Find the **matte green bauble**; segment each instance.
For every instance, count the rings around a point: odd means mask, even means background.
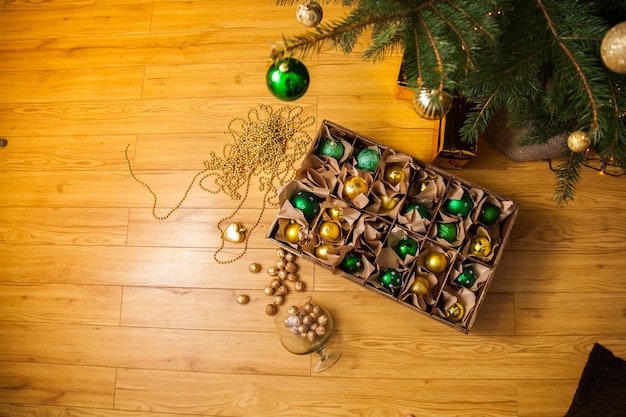
[[[377,168],[380,162],[380,155],[376,150],[367,148],[360,150],[356,156],[357,164],[357,168],[371,172],[374,172]]]
[[[332,157],[337,160],[341,160],[344,154],[345,148],[343,144],[339,141],[336,141],[326,137],[321,139],[321,140],[319,145],[317,149],[318,154]]]
[[[306,191],[298,191],[290,200],[293,206],[302,212],[306,220],[309,221],[313,219],[320,211],[320,199],[314,194],[310,192]]]
[[[480,222],[487,226],[490,226],[496,223],[500,216],[501,212],[500,208],[490,203],[484,203],[481,208],[478,218]]]
[[[382,271],[379,277],[380,282],[382,286],[386,287],[391,289],[391,288],[399,286],[402,284],[402,278],[401,273],[396,270],[392,268],[390,268]]]
[[[471,288],[474,284],[477,278],[478,278],[476,273],[473,267],[469,266],[464,267],[462,271],[453,281],[456,284],[466,288]]]
[[[346,255],[338,267],[343,271],[352,274],[360,272],[363,268],[363,264],[361,256],[357,253],[353,251],[349,251]]]
[[[429,219],[432,217],[428,208],[425,204],[418,202],[410,202],[404,207],[403,212],[403,214],[406,214],[414,210],[416,210],[419,214],[422,219]]]
[[[307,69],[303,63],[293,58],[283,58],[272,64],[268,70],[266,76],[266,81],[268,88],[272,94],[280,100],[289,101],[295,100],[303,96],[306,92],[308,88],[310,77]]]
[[[395,244],[393,249],[398,256],[404,261],[407,255],[415,256],[418,250],[418,246],[417,242],[413,239],[407,236],[405,236]]]
[[[468,192],[464,192],[461,199],[448,199],[444,204],[444,210],[449,214],[455,216],[459,216],[465,219],[469,214],[474,206],[471,197]]]
[[[445,240],[451,243],[457,239],[457,225],[454,223],[437,223],[437,237]]]

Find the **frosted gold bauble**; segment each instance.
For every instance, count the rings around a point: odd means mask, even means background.
[[[434,273],[438,273],[442,272],[446,269],[448,262],[446,256],[442,253],[437,251],[433,251],[428,254],[424,259],[424,264],[425,268]]]
[[[601,46],[601,56],[605,66],[612,71],[622,74],[626,74],[626,20],[616,25],[607,32],[602,41]]]
[[[352,200],[356,198],[361,194],[367,194],[368,190],[368,186],[366,181],[362,178],[357,176],[352,176],[347,179],[344,183],[344,187],[343,194],[345,198]]]
[[[581,153],[587,151],[591,145],[591,139],[587,133],[579,130],[572,133],[568,136],[567,143],[569,149],[573,152],[577,153]]]
[[[300,226],[299,224],[294,222],[295,223],[290,223],[285,227],[284,234],[286,239],[291,243],[298,243],[300,239],[299,234],[299,230]]]
[[[331,240],[335,240],[339,238],[341,234],[341,230],[337,223],[329,221],[325,221],[320,225],[319,230],[319,234],[322,238]]]

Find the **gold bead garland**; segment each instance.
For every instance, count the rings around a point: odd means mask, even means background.
[[[304,109],[299,106],[282,106],[276,111],[270,106],[262,104],[248,112],[247,119],[237,118],[230,121],[227,132],[235,141],[225,145],[221,157],[210,151],[209,159],[204,162],[204,169],[195,175],[178,203],[164,215],[159,216],[156,212],[158,197],[148,184],[136,177],[133,171],[126,148],[124,154],[131,177],[151,194],[153,198],[152,216],[158,220],[165,220],[183,204],[195,182],[199,179],[199,185],[202,190],[212,194],[225,193],[233,199],[241,201],[231,214],[218,221],[217,226],[221,236],[223,232],[222,223],[234,217],[245,202],[249,192],[252,176],[259,176],[259,190],[264,192],[261,211],[255,223],[245,237],[243,250],[233,258],[222,260],[217,255],[223,250],[225,242],[221,238],[221,244],[214,254],[215,262],[222,264],[231,263],[241,258],[247,250],[249,237],[259,224],[267,205],[278,205],[277,187],[284,185],[293,178],[296,169],[295,164],[306,152],[311,141],[311,136],[303,130],[313,125],[315,121],[313,116],[301,117]],[[205,186],[203,181],[209,177],[214,177],[215,190]],[[238,191],[244,186],[243,194]]]

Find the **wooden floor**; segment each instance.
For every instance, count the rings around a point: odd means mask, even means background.
[[[9,141],[0,154],[0,415],[13,417],[352,416],[384,417],[481,416],[560,417],[567,411],[591,347],[598,342],[626,359],[626,225],[624,221],[625,181],[585,170],[575,204],[560,208],[551,200],[554,178],[546,163],[511,163],[483,142],[478,157],[456,174],[520,203],[521,211],[494,281],[472,332],[464,335],[301,260],[300,273],[309,290],[333,311],[338,325],[329,345],[344,352],[339,364],[324,374],[312,373],[312,358],[288,354],[282,347],[265,312],[267,275],[247,272],[251,261],[269,267],[277,249],[264,238],[277,209],[266,211],[244,258],[229,265],[216,264],[212,257],[221,239],[215,223],[232,212],[239,202],[193,187],[183,206],[164,222],[152,218],[152,196],[130,177],[124,158],[126,145],[139,178],[154,187],[160,215],[176,204],[211,151],[219,152],[232,138],[225,133],[230,120],[261,104],[281,106],[268,92],[264,80],[270,46],[284,35],[303,32],[292,7],[275,7],[271,1],[0,0],[0,135]],[[399,56],[376,65],[328,50],[305,61],[313,79],[308,93],[296,103],[317,120],[308,130],[312,135],[326,118],[423,160],[430,160],[433,124],[419,119],[408,102],[394,98]],[[255,186],[236,220],[250,225],[260,213],[261,193]],[[252,300],[246,306],[235,303],[238,294],[248,294]],[[342,14],[339,6],[325,8],[328,19]]]

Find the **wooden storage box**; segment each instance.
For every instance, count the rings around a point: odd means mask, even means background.
[[[332,271],[336,274],[417,312],[465,333],[469,332],[477,316],[507,242],[519,208],[517,204],[481,187],[331,122],[325,120],[303,162],[292,181],[279,189],[279,211],[268,232],[267,239],[280,247]],[[313,207],[319,202],[319,210],[307,218],[292,202],[300,190],[313,196]],[[365,148],[378,154],[380,162],[372,172],[359,168],[360,153]],[[320,154],[322,140],[327,144],[329,139],[344,146],[343,154],[338,158]],[[356,176],[366,185],[366,192],[356,195],[345,187]],[[335,233],[320,233],[320,227],[333,226]],[[460,203],[465,213],[454,213]],[[393,182],[389,173],[402,174],[393,176]]]

